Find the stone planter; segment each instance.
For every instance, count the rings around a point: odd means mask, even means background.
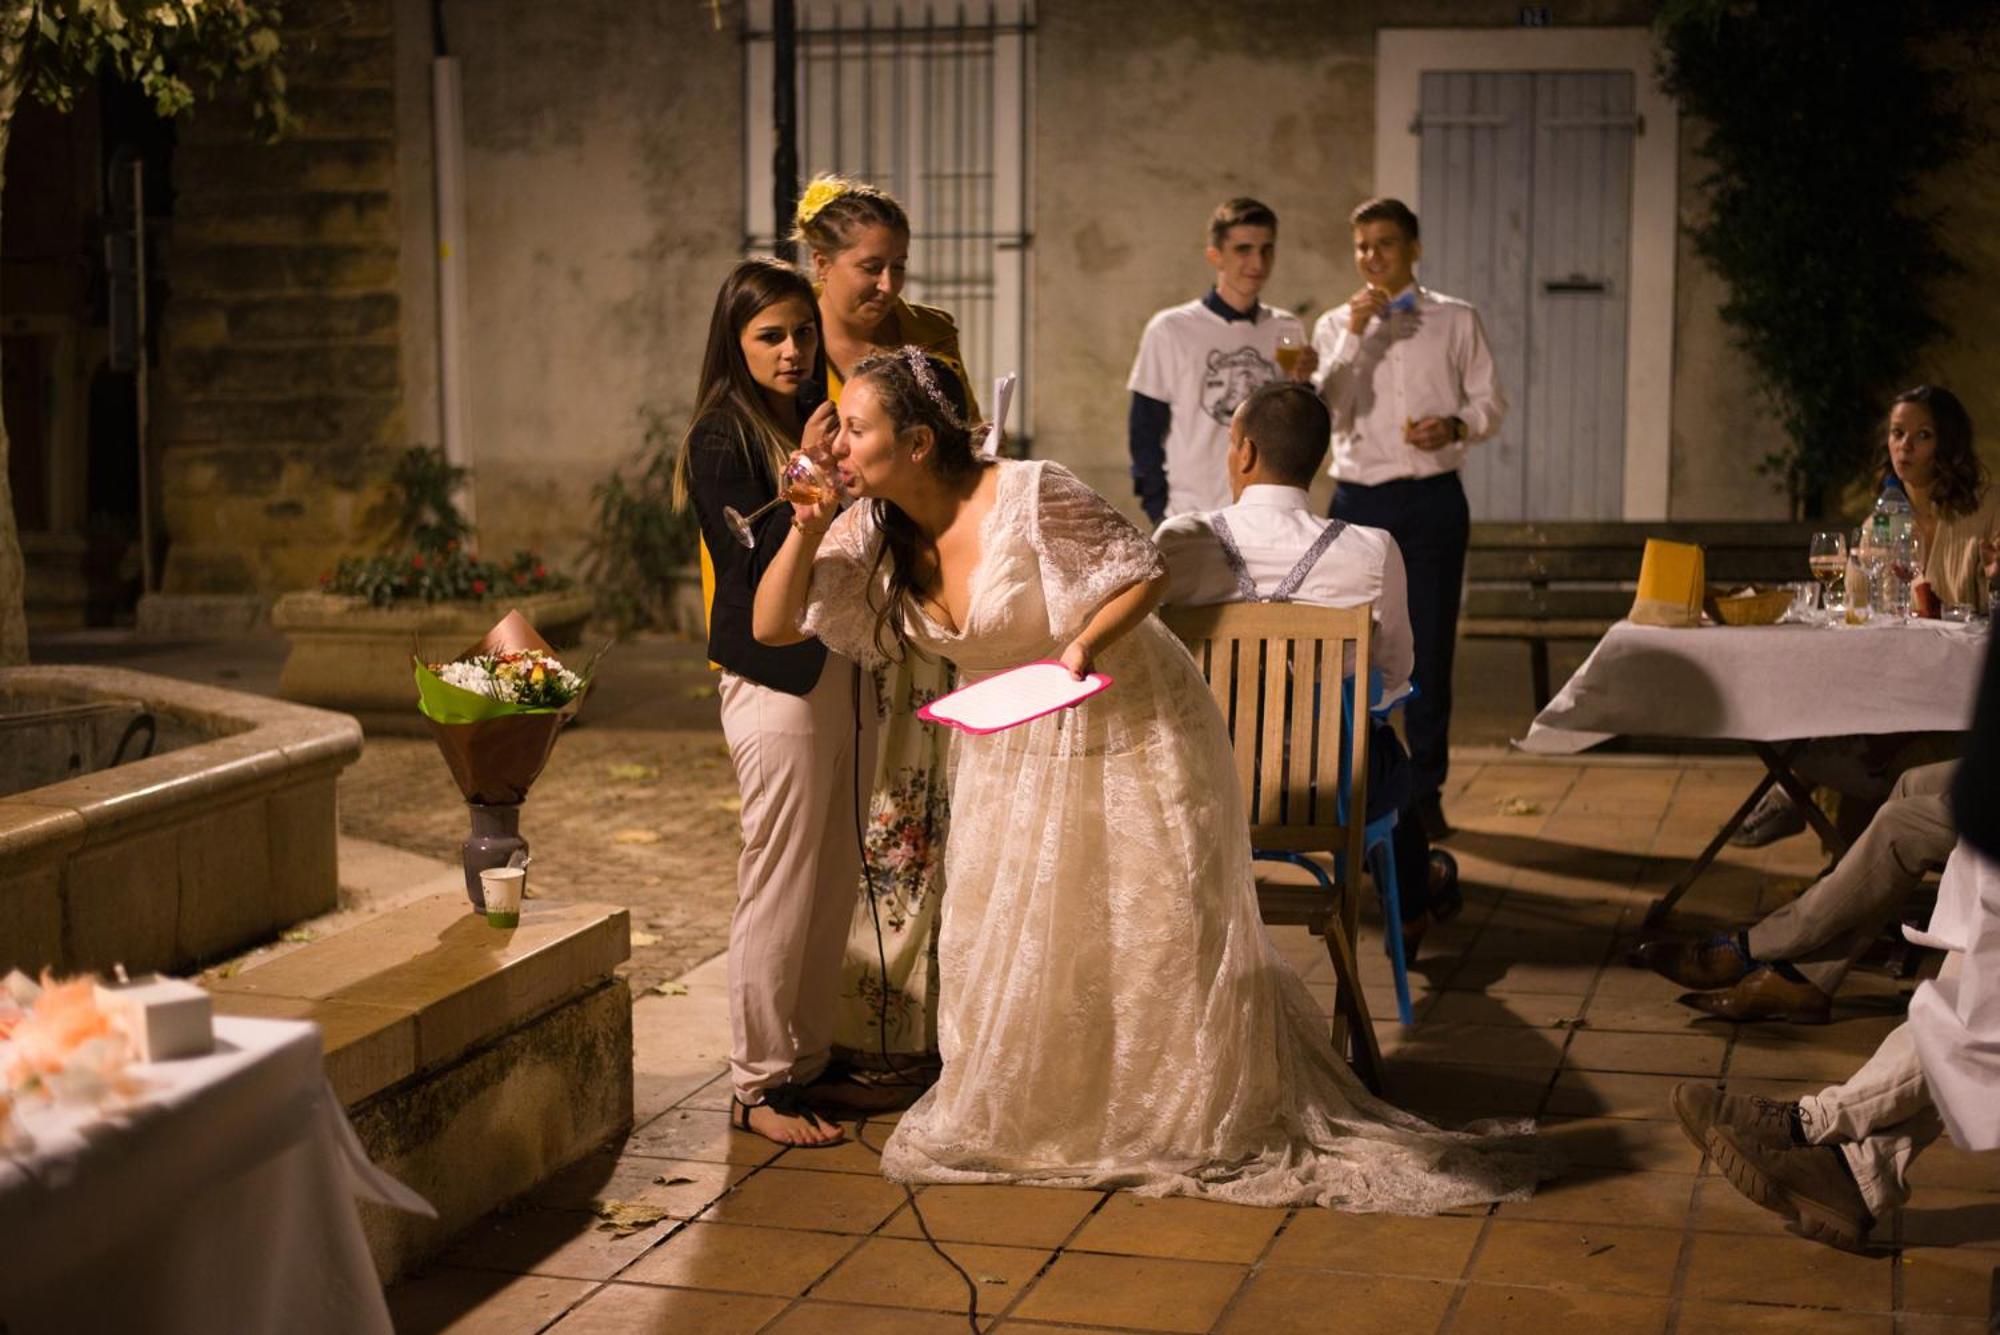
[[[414,652],[437,659],[455,655],[480,639],[511,608],[519,611],[558,652],[577,647],[593,605],[588,592],[572,590],[476,603],[410,604],[377,609],[358,597],[301,592],[284,595],[272,609],[272,626],[287,635],[291,647],[280,676],[279,693],[286,699],[354,714],[370,732],[423,734],[410,661]]]

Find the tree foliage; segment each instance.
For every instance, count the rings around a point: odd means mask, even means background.
[[[279,4],[264,0],[26,0],[30,20],[16,77],[27,94],[61,111],[70,110],[78,90],[91,87],[105,71],[144,90],[162,117],[174,117],[227,90],[248,94],[252,112],[268,135],[279,135],[290,125],[280,53]]]
[[[1965,0],[1667,0],[1656,19],[1664,83],[1705,129],[1698,148],[1710,165],[1708,212],[1691,230],[1696,249],[1725,278],[1731,294],[1721,313],[1754,363],[1789,439],[1761,464],[1782,477],[1797,509],[1813,517],[1872,461],[1882,407],[1911,374],[1926,343],[1946,332],[1935,312],[1935,285],[1957,267],[1941,243],[1939,215],[1918,203],[1925,178],[1963,153],[1969,137],[1949,69],[1924,53],[1979,22],[1982,8]]]

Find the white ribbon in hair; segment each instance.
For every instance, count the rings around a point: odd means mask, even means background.
[[[1004,426],[1018,378],[1014,372],[999,377],[994,381],[990,425],[981,447],[981,454],[987,457],[997,457],[1003,440]]]

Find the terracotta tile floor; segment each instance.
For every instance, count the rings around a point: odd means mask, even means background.
[[[1621,963],[1642,913],[1754,782],[1755,770],[1729,761],[1550,763],[1501,757],[1460,764],[1449,803],[1468,910],[1430,936],[1412,982],[1418,1024],[1401,1029],[1376,939],[1360,946],[1394,1099],[1446,1122],[1498,1114],[1536,1114],[1573,1166],[1532,1200],[1423,1220],[1011,1187],[933,1187],[917,1193],[928,1229],[975,1282],[981,1330],[1032,1331],[1450,1332],[1454,1335],[1784,1332],[1967,1335],[1986,1330],[2000,1268],[2000,1156],[1966,1155],[1942,1143],[1919,1162],[1913,1206],[1889,1230],[1902,1254],[1858,1258],[1794,1238],[1714,1176],[1671,1119],[1665,1094],[1679,1078],[1721,1079],[1734,1088],[1795,1095],[1846,1075],[1896,1021],[1901,988],[1881,973],[1857,974],[1827,1028],[1756,1027],[1737,1034],[1675,1006],[1676,987]],[[719,960],[689,973],[687,996],[646,996],[637,1007],[638,1126],[626,1142],[564,1173],[524,1202],[482,1221],[432,1266],[390,1291],[399,1331],[497,1334],[605,1332],[965,1332],[966,1283],[925,1244],[906,1193],[874,1172],[886,1122],[869,1122],[840,1150],[790,1153],[728,1129],[721,1069],[728,1036]],[[1743,920],[1793,895],[1818,868],[1816,846],[1803,836],[1757,852],[1732,851],[1686,900],[1682,922]],[[589,1206],[599,1196],[653,1202],[666,1216],[630,1237],[599,1231]],[[1332,985],[1322,948],[1299,932],[1279,936],[1325,1005]]]

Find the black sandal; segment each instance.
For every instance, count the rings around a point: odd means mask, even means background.
[[[732,1127],[764,1139],[787,1149],[811,1150],[829,1148],[847,1142],[844,1132],[836,1139],[818,1142],[796,1142],[778,1139],[755,1129],[751,1124],[749,1115],[752,1107],[759,1106],[767,1107],[782,1115],[800,1118],[815,1128],[833,1125],[820,1117],[808,1103],[802,1090],[797,1086],[788,1083],[766,1091],[762,1102],[757,1105],[747,1105],[731,1094],[730,1120]]]

